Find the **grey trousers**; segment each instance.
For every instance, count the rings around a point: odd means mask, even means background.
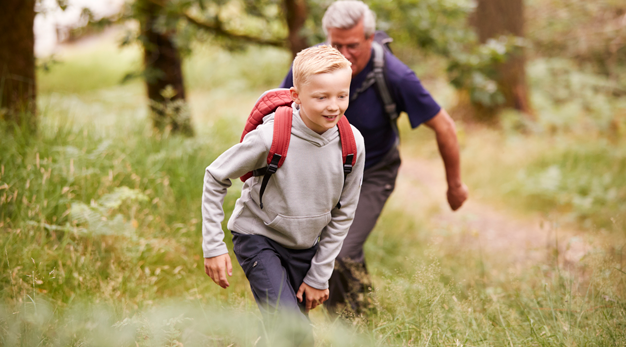
[[[263,316],[265,328],[269,335],[273,335],[273,341],[260,340],[261,346],[269,346],[276,345],[279,341],[291,346],[314,346],[313,337],[310,320],[305,310],[306,298],[304,294],[302,303],[297,301],[296,294],[310,268],[311,262],[317,251],[318,245],[308,249],[297,250],[286,248],[274,241],[261,235],[251,235],[232,232],[233,238],[234,251],[238,261],[244,271],[249,283],[256,302]]]
[[[366,267],[363,246],[375,226],[385,204],[395,187],[395,182],[401,162],[398,148],[394,147],[380,162],[364,171],[363,182],[354,221],[345,239],[341,250],[335,262],[335,268],[329,282],[330,296],[325,305],[328,310],[335,313],[341,310],[347,309],[357,314],[369,305],[366,294],[372,290],[370,278]]]

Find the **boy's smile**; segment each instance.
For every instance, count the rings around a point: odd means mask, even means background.
[[[344,68],[328,73],[314,74],[308,77],[307,83],[302,84],[299,88],[291,87],[291,95],[294,102],[300,106],[300,115],[306,126],[320,134],[334,127],[345,112],[349,103],[349,92],[351,77],[351,68]]]

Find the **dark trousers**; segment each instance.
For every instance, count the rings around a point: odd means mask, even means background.
[[[308,249],[289,249],[266,237],[259,235],[250,235],[232,232],[234,249],[235,254],[248,279],[256,302],[264,318],[264,323],[267,330],[283,330],[279,334],[284,341],[285,334],[289,334],[287,338],[295,342],[290,345],[312,345],[312,332],[308,314],[305,310],[306,297],[301,304],[295,296],[309,270],[313,258],[317,251],[318,245]]]
[[[385,204],[395,187],[395,182],[401,162],[398,149],[394,147],[380,162],[364,171],[363,181],[354,221],[345,239],[341,250],[335,262],[335,267],[329,282],[329,288],[330,296],[325,305],[329,312],[334,313],[346,309],[358,314],[368,306],[369,302],[366,294],[372,290],[370,277],[367,271],[363,249],[364,244],[375,225]]]

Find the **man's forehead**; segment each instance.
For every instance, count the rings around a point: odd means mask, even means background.
[[[330,43],[340,43],[342,44],[357,43],[364,39],[364,35],[333,35],[329,34],[329,39]]]
[[[354,40],[358,41],[365,37],[365,33],[363,25],[359,21],[359,23],[351,28],[328,28],[328,37],[331,41],[340,40],[344,41],[347,40]]]

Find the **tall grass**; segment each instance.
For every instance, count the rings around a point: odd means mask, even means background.
[[[36,135],[18,129],[1,129],[0,146],[0,285],[0,344],[10,346],[94,345],[165,346],[198,345],[221,346],[256,346],[264,339],[271,346],[289,343],[264,329],[243,272],[236,264],[229,290],[221,290],[202,271],[200,202],[204,169],[218,154],[237,141],[247,111],[259,92],[276,84],[275,51],[256,50],[234,57],[241,65],[260,66],[255,73],[265,75],[250,81],[234,70],[218,72],[252,89],[236,95],[196,80],[190,96],[198,136],[190,139],[155,133],[146,118],[144,94],[138,83],[122,86],[104,83],[99,87],[74,92],[68,80],[50,76],[60,88],[51,88],[41,96],[40,132]],[[550,248],[546,253],[547,263],[515,270],[498,255],[471,248],[456,248],[458,239],[472,233],[468,230],[432,230],[425,210],[418,220],[393,198],[366,246],[369,269],[373,275],[375,310],[346,321],[328,316],[321,308],[311,313],[318,346],[521,346],[626,345],[626,300],[623,245],[617,243],[589,252],[576,268],[563,268]],[[583,146],[591,154],[579,158],[566,155],[568,146],[548,154],[539,151],[539,142],[527,137],[504,137],[490,132],[469,133],[464,138],[464,158],[481,158],[495,152],[484,148],[506,148],[508,142],[519,141],[515,151],[505,156],[494,155],[490,158],[505,169],[489,177],[496,186],[513,178],[522,165],[531,173],[556,165],[565,173],[587,174],[582,163],[593,160],[601,163],[609,145]],[[434,153],[432,139],[404,138],[402,151],[406,155]],[[224,203],[228,218],[241,187],[236,181]],[[595,211],[608,214],[620,205],[599,204]],[[615,166],[610,178],[621,185],[620,166]],[[444,241],[431,243],[431,236],[438,231]],[[468,170],[474,170],[473,183],[481,182],[472,164]],[[547,210],[555,206],[546,199],[541,208]],[[74,61],[69,57],[63,65],[70,69]],[[229,232],[225,229],[227,245],[231,248]],[[203,64],[199,56],[190,66]],[[428,142],[430,150],[419,148]],[[428,133],[417,131],[418,138]],[[220,69],[232,69],[225,63]]]
[[[522,269],[508,261],[504,254],[491,253],[485,248],[464,247],[463,239],[471,235],[471,230],[432,230],[416,225],[405,229],[407,216],[394,211],[387,211],[378,230],[380,239],[391,239],[384,256],[402,262],[399,266],[389,267],[375,257],[370,265],[375,275],[376,309],[373,314],[360,322],[367,331],[373,332],[379,345],[445,345],[494,346],[619,345],[624,343],[626,336],[624,332],[626,275],[623,271],[623,244],[608,246],[591,251],[573,268],[558,262],[558,252],[553,248],[546,249],[544,264]],[[367,250],[369,256],[377,246],[369,242]],[[434,233],[443,240],[437,243],[430,241]],[[404,239],[401,248],[392,240]]]

